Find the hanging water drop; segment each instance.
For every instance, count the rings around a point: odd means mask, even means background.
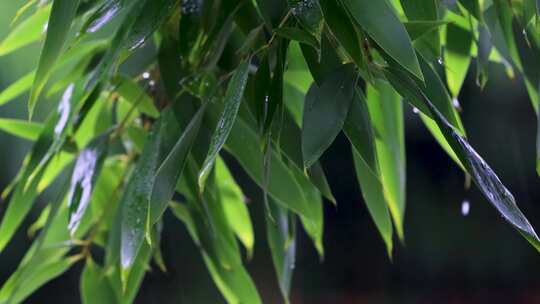
[[[144,72],[142,75],[143,79],[145,79],[145,80],[150,78],[150,73],[148,72]]]
[[[463,216],[467,216],[469,214],[470,210],[470,205],[469,201],[465,199],[462,203],[461,206],[461,213]]]
[[[418,108],[414,107],[413,106],[412,110],[414,114],[419,114],[420,112]]]

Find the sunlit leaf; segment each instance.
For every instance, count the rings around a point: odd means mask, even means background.
[[[78,7],[80,0],[55,0],[52,5],[51,15],[48,22],[46,38],[42,49],[36,75],[28,103],[29,116],[32,117],[33,111],[40,94],[52,70],[62,51]]]
[[[47,21],[51,12],[51,6],[47,5],[39,9],[31,16],[12,29],[9,34],[0,44],[0,56],[8,54],[20,48],[38,40],[42,35],[46,29]]]

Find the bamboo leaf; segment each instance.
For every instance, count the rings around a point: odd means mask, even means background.
[[[319,89],[315,84],[314,84],[306,96],[306,103],[304,110],[302,132],[302,150],[305,168],[310,167],[322,154],[330,145],[341,130],[347,115],[354,90],[355,81],[354,68],[350,65],[345,65],[329,75]]]
[[[19,137],[33,141],[37,140],[43,129],[43,125],[42,124],[25,121],[21,120],[13,119],[0,118],[0,130]]]
[[[293,274],[295,266],[296,252],[296,224],[295,220],[288,211],[280,207],[275,202],[271,202],[269,211],[271,215],[265,216],[266,222],[266,230],[269,248],[271,252],[274,269],[276,273],[281,293],[287,303],[289,297]]]
[[[111,304],[116,303],[116,298],[105,271],[90,258],[86,262],[86,263],[81,275],[80,287],[81,293],[81,300],[83,304]]]
[[[392,239],[393,235],[392,224],[384,187],[381,176],[381,172],[377,158],[376,141],[373,127],[365,99],[360,92],[356,91],[346,122],[344,126],[344,131],[352,145],[353,157],[357,178],[361,188],[364,201],[373,220],[387,248],[388,255],[391,256],[393,245]]]
[[[352,0],[342,0],[351,15],[354,19],[369,35],[379,46],[402,66],[418,78],[423,81],[423,77],[409,36],[404,26],[399,20],[395,13],[386,1]]]
[[[214,164],[215,160],[226,141],[234,125],[243,96],[247,81],[249,69],[249,61],[243,61],[235,72],[228,86],[226,94],[224,98],[224,106],[223,111],[217,123],[216,128],[213,134],[209,150],[200,173],[199,172],[198,184],[202,191],[203,191],[206,180]]]
[[[538,250],[540,250],[540,240],[530,223],[518,207],[513,196],[490,167],[470,145],[455,127],[450,124],[429,99],[411,79],[407,79],[403,74],[398,74],[395,70],[389,69],[385,73],[391,82],[395,87],[400,89],[400,93],[404,95],[414,95],[416,99],[424,103],[431,113],[431,117],[435,120],[450,145],[456,153],[461,162],[470,174],[473,180],[485,197],[497,210],[503,217],[508,222],[517,230]]]
[[[200,108],[182,134],[176,141],[174,146],[165,159],[159,166],[155,175],[154,183],[150,199],[149,225],[154,225],[166,209],[167,206],[174,193],[177,181],[183,170],[188,156],[197,136],[205,113],[206,105]]]
[[[55,0],[52,5],[51,14],[48,22],[46,39],[42,49],[34,83],[31,91],[28,103],[29,117],[32,117],[33,111],[40,94],[53,68],[61,53],[65,43],[79,4],[80,0]]]
[[[374,130],[376,151],[379,164],[381,181],[384,186],[384,195],[398,235],[402,241],[404,237],[403,230],[403,224],[405,209],[405,187],[406,179],[405,168],[406,162],[405,158],[403,112],[401,98],[393,88],[386,83],[379,81],[373,86],[369,86],[367,92],[367,101],[369,113]]]
[[[39,9],[31,16],[12,29],[8,35],[0,44],[0,56],[6,55],[18,49],[38,40],[42,35],[44,31],[51,12],[51,6],[47,5]]]

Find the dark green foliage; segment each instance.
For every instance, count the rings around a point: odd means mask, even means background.
[[[57,97],[58,103],[43,122],[0,117],[0,130],[34,142],[18,174],[3,194],[9,201],[0,224],[0,252],[4,251],[32,208],[38,196],[56,180],[68,175],[55,200],[49,203],[29,231],[40,233],[18,267],[0,290],[0,303],[19,303],[44,284],[78,263],[84,263],[79,290],[83,303],[132,303],[153,258],[161,269],[166,269],[160,251],[162,216],[168,209],[184,224],[198,248],[214,282],[228,303],[262,303],[255,283],[246,269],[242,247],[250,258],[254,253],[254,229],[242,189],[238,185],[221,155],[230,154],[261,190],[266,213],[264,226],[280,292],[288,303],[297,252],[297,236],[303,228],[323,259],[324,198],[337,205],[319,160],[342,130],[350,141],[356,174],[367,208],[391,258],[395,232],[399,241],[405,241],[406,163],[403,116],[409,102],[444,150],[471,177],[490,204],[539,251],[540,240],[508,189],[468,142],[456,103],[471,61],[476,60],[478,84],[483,87],[488,79],[487,64],[503,63],[510,74],[521,74],[535,109],[538,113],[540,77],[540,31],[536,1],[485,1],[385,0],[54,0],[28,2],[19,15],[27,19],[14,21],[12,32],[0,43],[0,57],[39,40],[44,40],[37,68],[0,92],[0,106],[29,91],[28,117],[45,97]],[[103,260],[92,255],[98,247],[105,253]],[[536,147],[540,156],[540,136]]]

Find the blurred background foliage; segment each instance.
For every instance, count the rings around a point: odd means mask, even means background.
[[[325,260],[321,262],[309,239],[303,233],[299,237],[298,254],[291,295],[292,303],[540,303],[539,253],[505,222],[475,188],[465,190],[463,173],[435,142],[411,108],[406,107],[407,196],[408,208],[405,218],[406,244],[396,246],[393,261],[389,260],[383,243],[365,207],[356,181],[346,138],[341,134],[322,159],[332,189],[339,204],[337,208],[325,203]],[[515,196],[521,208],[535,227],[540,226],[540,187],[535,171],[535,143],[536,119],[522,81],[508,78],[502,65],[490,63],[490,80],[483,91],[476,86],[473,72],[468,76],[460,97],[463,121],[471,143],[495,170]],[[199,253],[182,224],[167,213],[162,243],[167,272],[153,271],[146,276],[136,303],[220,303],[224,301],[209,277]],[[251,273],[265,303],[277,303],[281,300],[265,241],[264,225],[255,224],[256,241],[254,258],[245,265]],[[79,303],[78,288],[82,262],[64,275],[47,284],[28,299],[26,303]],[[0,132],[0,189],[4,188],[15,175],[30,144],[23,140]],[[0,90],[36,66],[40,45],[33,44],[0,59]],[[0,281],[4,282],[29,247],[31,239],[25,229],[20,229],[13,242],[0,256]],[[250,211],[255,223],[263,223],[263,205],[259,190],[230,158],[233,164],[233,172],[251,202]],[[12,17],[24,0],[0,1],[0,41],[9,32]],[[0,116],[26,119],[26,95],[0,108]],[[39,198],[41,203],[54,198],[54,187]],[[460,209],[464,201],[470,202],[470,214],[463,216]],[[25,222],[25,228],[36,219],[39,210],[35,209]],[[0,215],[5,211],[5,203],[0,200]],[[38,106],[46,109],[51,105],[44,102]],[[39,108],[35,111],[38,121],[41,117]]]

